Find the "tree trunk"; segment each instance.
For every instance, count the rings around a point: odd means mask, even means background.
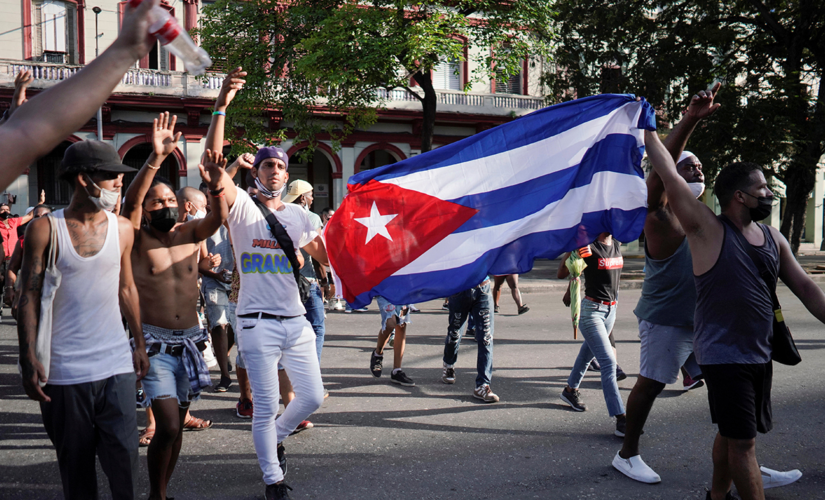
[[[809,195],[815,186],[815,176],[819,155],[819,144],[810,142],[795,159],[788,169],[785,175],[786,191],[786,204],[785,213],[781,224],[780,231],[788,240],[794,255],[796,255],[801,242],[802,232],[805,226],[806,210]]]
[[[414,78],[418,84],[424,91],[424,97],[422,102],[423,112],[423,121],[421,135],[421,153],[430,151],[432,147],[437,106],[437,96],[429,72],[424,72],[420,71],[414,74]]]

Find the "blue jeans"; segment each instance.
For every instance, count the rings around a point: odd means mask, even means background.
[[[316,337],[315,341],[318,360],[320,366],[322,352],[325,333],[325,321],[323,299],[322,291],[317,282],[312,282],[310,290],[310,298],[303,304],[306,310],[305,318],[309,321],[315,333]]]
[[[615,321],[617,305],[609,306],[584,299],[581,304],[581,312],[579,324],[579,330],[584,338],[584,342],[577,357],[567,383],[572,389],[578,389],[591,361],[595,357],[601,366],[602,389],[610,417],[626,413],[617,384],[616,375],[617,362],[608,338]]]
[[[449,314],[448,333],[446,339],[443,360],[447,365],[452,365],[456,362],[461,339],[469,316],[473,321],[475,328],[475,336],[478,346],[476,387],[486,384],[490,384],[492,373],[493,341],[494,324],[493,305],[493,299],[489,282],[453,295],[449,297]]]

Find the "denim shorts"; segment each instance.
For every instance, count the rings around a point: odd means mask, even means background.
[[[196,401],[200,395],[192,393],[189,378],[181,356],[175,356],[163,353],[158,353],[150,356],[150,367],[145,377],[141,381],[151,406],[151,401],[155,399],[167,399],[176,396],[180,408],[188,408],[191,401]]]
[[[406,305],[398,305],[390,303],[389,301],[381,296],[376,296],[377,302],[381,315],[381,329],[382,331],[386,329],[387,321],[394,316],[397,318],[397,325],[401,325],[411,323],[410,316],[410,308]]]
[[[681,368],[693,351],[693,344],[694,334],[693,327],[668,326],[655,324],[639,318],[639,337],[641,341],[640,362],[640,376],[665,384],[672,384],[676,382]],[[701,373],[690,373],[691,377],[701,376]]]
[[[224,326],[233,323],[232,318],[234,314],[234,308],[230,307],[229,296],[229,291],[222,288],[211,288],[204,290],[204,306],[210,329],[219,326]]]

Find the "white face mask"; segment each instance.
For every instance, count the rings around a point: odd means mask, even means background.
[[[120,191],[109,190],[102,188],[92,181],[89,176],[89,180],[93,186],[100,190],[100,194],[99,197],[93,197],[89,192],[87,186],[85,189],[90,200],[97,208],[102,210],[111,211],[116,207],[120,195]]]
[[[203,219],[206,215],[206,212],[203,210],[197,210],[195,215],[192,215],[187,213],[186,217],[188,221],[199,219]]]
[[[255,177],[255,181],[259,194],[267,198],[272,199],[280,196],[286,186],[286,182],[282,188],[276,191],[271,191],[265,187],[259,179]]]
[[[688,185],[695,198],[699,198],[703,194],[705,190],[705,184],[702,182],[694,182],[692,183],[688,183]]]

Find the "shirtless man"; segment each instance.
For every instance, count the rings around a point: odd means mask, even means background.
[[[200,326],[196,311],[198,295],[197,280],[198,276],[197,259],[201,241],[216,232],[227,216],[228,208],[220,192],[216,191],[221,169],[226,163],[221,154],[208,151],[204,162],[199,166],[202,178],[218,196],[211,199],[212,209],[207,217],[182,224],[177,222],[177,202],[174,191],[166,183],[154,177],[163,160],[176,148],[181,133],[174,133],[176,118],[165,112],[153,122],[153,152],[128,189],[124,198],[124,215],[131,221],[135,231],[135,241],[131,258],[142,307],[143,331],[151,363],[142,385],[152,405],[156,423],[156,430],[147,453],[151,499],[165,499],[167,486],[179,454],[186,414],[191,401],[196,400],[203,388],[211,385],[208,369],[201,354],[206,338]]]

